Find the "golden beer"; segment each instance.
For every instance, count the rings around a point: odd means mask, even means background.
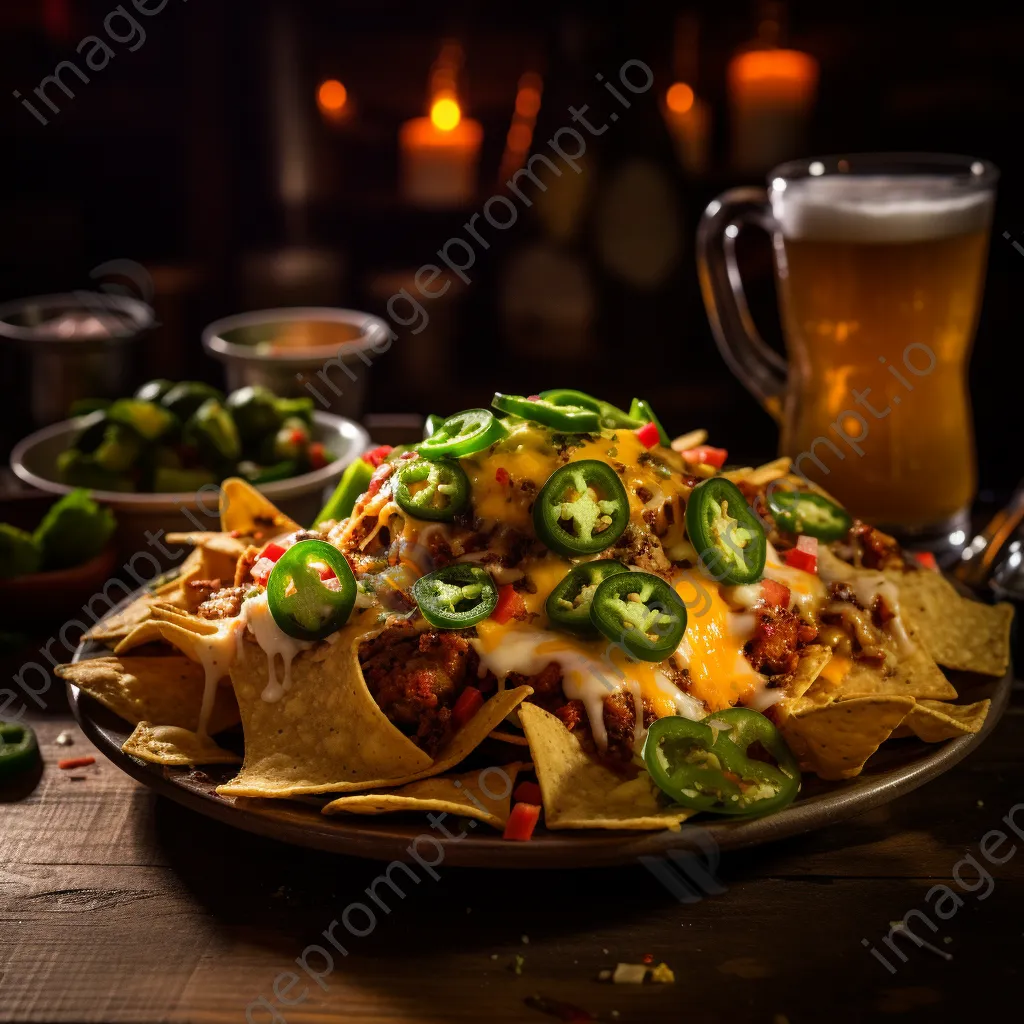
[[[789,365],[788,385],[783,401],[781,452],[797,460],[797,470],[817,482],[866,520],[908,532],[951,521],[975,497],[976,473],[970,400],[967,389],[967,364],[978,317],[987,254],[992,192],[955,192],[948,181],[937,177],[850,177],[837,175],[776,183],[770,198],[776,223],[776,263]]]

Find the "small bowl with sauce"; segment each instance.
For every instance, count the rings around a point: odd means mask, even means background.
[[[355,419],[363,412],[370,370],[375,359],[389,349],[393,333],[382,319],[361,311],[323,307],[288,307],[239,314],[216,321],[204,328],[202,339],[205,351],[224,364],[229,391],[248,385],[263,385],[282,397],[310,396],[322,410]]]

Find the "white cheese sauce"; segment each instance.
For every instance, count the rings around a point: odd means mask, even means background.
[[[298,640],[285,634],[275,622],[268,606],[266,592],[244,600],[241,617],[267,657],[268,669],[268,682],[261,695],[261,699],[269,703],[279,701],[290,688],[292,683],[291,668],[294,658],[301,652],[315,646],[312,642]],[[282,658],[283,670],[279,679],[276,662],[277,656]]]

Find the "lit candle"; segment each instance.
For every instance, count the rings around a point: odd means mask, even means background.
[[[783,160],[797,156],[801,151],[804,128],[814,103],[818,78],[818,63],[812,56],[796,50],[768,48],[752,50],[739,54],[731,60],[728,71],[729,92],[732,111],[733,143],[733,161],[737,170],[762,171]]]
[[[320,84],[317,91],[317,106],[324,120],[337,126],[349,119],[351,105],[349,101],[348,92],[343,83],[335,79],[327,79]]]
[[[432,104],[429,117],[413,118],[402,125],[399,138],[402,167],[402,192],[407,200],[418,205],[433,207],[455,206],[471,202],[476,194],[478,164],[483,132],[479,121],[463,118],[457,101],[451,96],[439,96]]]
[[[696,96],[692,87],[683,82],[676,82],[667,90],[663,110],[666,122],[674,141],[680,162],[690,174],[701,175],[707,170],[710,133],[710,109],[707,103]]]

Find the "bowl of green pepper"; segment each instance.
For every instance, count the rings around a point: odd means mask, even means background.
[[[313,520],[327,488],[332,487],[348,464],[369,446],[368,433],[355,421],[314,409],[311,398],[281,398],[261,386],[242,387],[226,395],[206,383],[157,380],[143,385],[129,398],[80,404],[71,418],[45,428],[21,440],[11,452],[11,468],[20,479],[45,492],[59,496],[80,487],[90,491],[94,499],[118,513],[120,549],[136,551],[154,546],[163,532],[217,529],[219,481],[232,476],[244,477],[299,523]]]

